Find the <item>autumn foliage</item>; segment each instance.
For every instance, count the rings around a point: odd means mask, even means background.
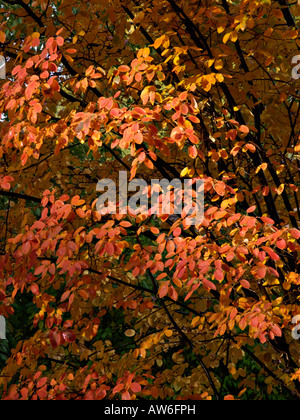
[[[8,341],[0,341],[0,394],[2,399],[277,399],[298,399],[300,395],[299,341],[292,339],[293,318],[300,314],[300,195],[299,82],[292,78],[292,58],[298,51],[300,5],[270,0],[140,0],[60,0],[2,0],[0,8],[0,53],[6,58],[7,78],[0,81],[0,225],[0,314],[6,318]],[[205,190],[205,217],[202,225],[188,227],[184,216],[100,215],[96,210],[98,180],[105,178],[117,180],[121,171],[128,171],[128,178],[161,179],[203,178]]]

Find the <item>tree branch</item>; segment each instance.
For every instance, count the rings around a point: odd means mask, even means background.
[[[31,196],[17,193],[9,191],[0,191],[0,196],[2,196],[14,199],[23,199],[27,201],[31,201],[37,203],[37,204],[41,204],[41,199]]]
[[[277,0],[277,1],[282,7],[282,12],[286,21],[287,25],[293,27],[291,26],[296,26],[296,24],[293,17],[291,13],[288,5],[286,1],[287,0]]]

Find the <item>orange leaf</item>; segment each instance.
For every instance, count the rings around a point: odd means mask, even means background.
[[[5,43],[6,38],[6,34],[2,31],[0,31],[0,43]]]
[[[153,234],[159,234],[160,232],[160,230],[159,229],[155,227],[151,227],[150,230]]]
[[[223,399],[226,401],[231,401],[229,400],[234,401],[235,400],[234,396],[230,395],[228,395]]]
[[[271,218],[263,216],[262,218],[261,216],[261,220],[266,224],[269,224],[274,225],[275,223]]]
[[[239,128],[239,130],[243,133],[248,134],[250,131],[248,127],[244,125],[241,125]]]
[[[250,207],[247,211],[247,213],[252,213],[256,210],[256,206],[254,206]]]
[[[255,153],[256,152],[256,148],[253,144],[249,143],[245,145],[245,148],[249,150],[251,153]]]

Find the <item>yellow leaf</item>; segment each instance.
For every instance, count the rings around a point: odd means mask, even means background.
[[[143,53],[143,57],[148,57],[150,54],[150,48],[148,47],[146,48],[144,48]]]
[[[170,41],[168,37],[166,36],[165,35],[163,43],[163,47],[166,49],[168,49],[170,45]]]
[[[217,59],[219,60],[216,60],[215,65],[215,69],[217,70],[221,70],[223,67],[223,61],[221,59]]]
[[[208,64],[207,64],[209,68],[214,64],[215,60],[216,59],[210,59],[209,61],[208,59]]]
[[[217,27],[217,31],[219,35],[220,34],[225,31],[226,27],[227,26],[223,26],[221,25]]]
[[[231,41],[235,43],[237,41],[238,37],[237,32],[235,32],[235,31],[231,33],[230,37]]]
[[[196,316],[195,319],[194,317],[191,323],[192,328],[196,327],[200,320],[200,316]]]
[[[185,177],[188,173],[189,172],[189,168],[187,167],[183,169],[180,175],[181,177]]]
[[[215,74],[216,73],[213,73],[209,74],[204,76],[204,77],[210,84],[214,84],[216,83]]]
[[[226,34],[225,35],[223,38],[223,43],[226,44],[230,38],[231,34],[231,32],[230,32]]]
[[[223,74],[219,73],[218,72],[215,76],[218,82],[221,83],[224,81],[224,77]]]
[[[156,39],[154,43],[154,47],[155,49],[159,49],[162,44],[164,40],[164,37],[166,36],[162,36],[162,37]]]
[[[285,184],[281,184],[277,190],[277,194],[280,195],[282,194],[285,188]]]
[[[174,65],[179,65],[180,63],[180,57],[178,56],[176,56],[173,61]]]

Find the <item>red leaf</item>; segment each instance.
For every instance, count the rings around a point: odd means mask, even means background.
[[[142,389],[140,384],[136,383],[132,383],[131,386],[131,388],[132,392],[137,393],[141,392]]]
[[[6,190],[8,190],[12,187],[11,186],[8,182],[3,181],[1,184],[1,187]]]
[[[38,296],[40,293],[40,292],[39,288],[37,284],[32,284],[31,287],[31,291],[34,295]]]
[[[196,146],[191,146],[189,149],[189,156],[194,159],[196,159],[198,155],[198,152]]]
[[[214,277],[215,275],[215,279],[221,282],[224,280],[224,272],[222,270],[218,269],[215,272]]]
[[[247,211],[247,213],[252,213],[256,210],[256,206],[254,206],[250,207]]]
[[[262,192],[263,196],[268,196],[270,192],[270,188],[268,186],[264,186],[266,187],[263,187]]]
[[[76,338],[76,337],[73,331],[69,330],[65,330],[67,331],[62,332],[62,336],[66,342],[71,343],[75,342]]]
[[[105,251],[106,251],[108,255],[113,256],[114,254],[114,247],[112,243],[110,242],[109,242],[105,244]]]
[[[202,282],[203,284],[206,289],[211,290],[216,290],[216,286],[210,281],[204,278],[203,277]]]
[[[122,396],[122,400],[131,400],[130,393],[127,391],[125,391]]]
[[[260,267],[257,271],[257,275],[259,279],[264,279],[266,275],[266,267]]]
[[[283,239],[278,239],[277,243],[276,241],[276,246],[280,249],[282,250],[286,248],[287,246],[287,244],[285,240]]]
[[[274,259],[272,260],[277,261],[281,258],[269,247],[263,246],[262,249],[267,252],[271,259]]]
[[[63,46],[64,44],[64,38],[60,36],[59,35],[56,39],[57,45],[59,46]]]
[[[47,377],[44,377],[40,379],[37,384],[37,388],[41,388],[46,384],[48,379]]]
[[[48,397],[47,386],[46,386],[43,388],[38,390],[37,392],[37,396],[41,399],[47,398]]]
[[[242,287],[246,289],[250,289],[250,283],[246,280],[241,280],[240,283],[242,286]]]
[[[27,101],[30,100],[37,85],[37,82],[35,81],[33,81],[29,83],[25,91],[25,98]]]
[[[129,67],[125,65],[122,65],[117,69],[121,72],[126,73],[130,71],[130,67]]]
[[[261,219],[265,224],[269,224],[274,225],[275,222],[270,218],[266,217],[262,216],[264,217],[261,217]]]
[[[31,250],[31,245],[29,241],[28,241],[22,244],[22,253],[25,255],[29,254],[29,253]]]
[[[34,273],[35,276],[37,276],[41,274],[42,274],[45,269],[45,267],[46,266],[42,265],[38,267],[37,267]]]
[[[69,291],[65,291],[67,292],[64,292],[61,298],[61,302],[63,302],[69,298],[71,292]]]
[[[271,331],[276,335],[274,336],[280,337],[282,336],[282,332],[279,326],[278,325],[274,325],[271,329]]]
[[[81,290],[77,293],[85,300],[88,300],[89,299],[89,295],[85,290]]]
[[[102,400],[106,397],[107,393],[107,391],[103,390],[98,390],[97,392],[96,390],[95,399],[98,400]]]
[[[178,299],[178,294],[173,286],[171,286],[168,291],[169,296],[172,300],[177,301]]]
[[[120,384],[118,384],[113,390],[113,394],[117,394],[118,393],[122,390],[124,389],[124,384],[122,383]]]
[[[173,236],[176,237],[180,236],[182,231],[180,227],[176,227],[178,228],[175,228],[173,232]]]
[[[163,282],[159,289],[159,293],[158,293],[160,298],[162,298],[166,296],[168,292],[169,287],[169,283],[171,282],[167,281],[165,282]]]
[[[62,338],[61,332],[57,331],[51,331],[49,335],[50,341],[51,344],[53,348],[56,348],[60,346],[64,342],[63,337]]]
[[[296,229],[292,229],[290,232],[293,237],[298,240],[300,237],[300,231]]]

